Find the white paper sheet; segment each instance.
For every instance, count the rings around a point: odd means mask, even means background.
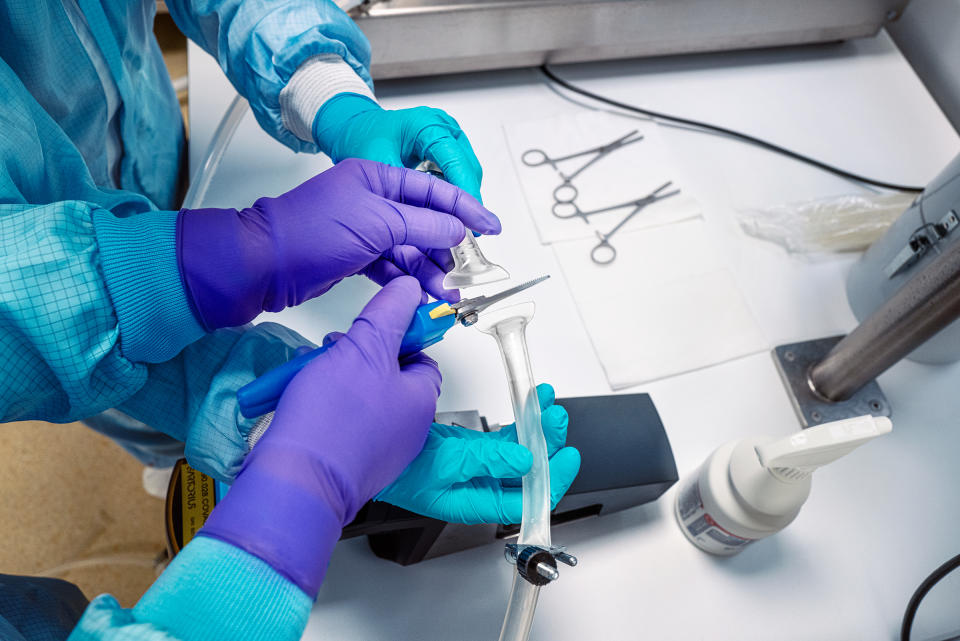
[[[531,121],[503,124],[515,170],[522,186],[529,211],[536,225],[542,244],[581,238],[596,238],[596,230],[606,233],[630,212],[630,208],[588,216],[586,222],[583,218],[561,219],[553,215],[554,189],[564,181],[550,164],[532,167],[524,164],[521,157],[529,149],[539,149],[553,159],[612,142],[636,129],[643,136],[642,140],[625,145],[603,157],[573,179],[572,183],[579,193],[575,203],[584,212],[639,199],[670,180],[674,183],[665,191],[679,188],[681,193],[650,205],[631,219],[622,231],[660,225],[699,216],[700,208],[695,199],[684,191],[683,182],[670,153],[660,135],[659,126],[652,122],[615,117],[602,112],[585,112],[578,114]],[[595,156],[587,155],[558,163],[559,170],[568,176]],[[611,176],[630,175],[628,180],[613,180]]]
[[[590,251],[597,239],[585,239],[555,243],[553,247],[577,304],[578,309],[611,386],[615,390],[720,363],[767,349],[767,343],[730,272],[726,270],[708,240],[703,220],[696,219],[648,229],[626,232],[611,239],[618,249],[618,259],[608,266],[598,266],[590,260]]]

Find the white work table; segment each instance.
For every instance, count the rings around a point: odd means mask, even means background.
[[[619,639],[894,640],[907,599],[927,573],[960,550],[959,367],[931,367],[904,362],[879,379],[893,410],[894,432],[816,473],[810,501],[789,528],[727,560],[708,556],[687,543],[671,516],[675,487],[653,504],[556,528],[553,539],[579,557],[579,567],[561,569],[561,579],[542,591],[531,638],[541,640]],[[889,181],[925,185],[960,149],[957,135],[888,36],[827,46],[558,67],[561,76],[589,89],[628,102],[749,132],[851,170]],[[379,83],[377,94],[385,108],[431,105],[452,113],[467,133],[484,167],[484,203],[502,218],[504,234],[481,240],[486,254],[520,279],[550,272],[553,278],[530,292],[538,311],[527,333],[536,377],[552,383],[561,397],[611,393],[551,247],[540,245],[513,167],[501,125],[505,121],[576,113],[584,109],[555,95],[534,69]],[[805,260],[741,233],[734,216],[737,209],[861,191],[851,184],[785,158],[718,137],[663,127],[663,134],[703,208],[704,217],[770,346],[848,332],[857,324],[846,302],[844,278],[855,256]],[[505,609],[512,570],[497,543],[403,568],[375,557],[361,538],[338,545],[304,638],[328,641],[495,640]],[[769,353],[759,354],[626,390],[651,394],[666,427],[681,478],[697,467],[714,448],[729,440],[756,434],[784,435],[799,427]],[[277,195],[330,166],[326,157],[294,154],[262,132],[249,112],[241,125],[204,205],[244,207],[261,195]],[[495,421],[508,421],[511,413],[501,362],[490,337],[457,328],[428,352],[439,361],[445,380],[439,410],[477,409]],[[190,45],[191,166],[195,167],[234,92],[211,57]],[[344,330],[376,288],[355,277],[315,301],[272,317],[317,343],[328,330]],[[959,628],[956,603],[942,598],[925,606],[924,619],[942,617],[941,631]],[[630,180],[629,166],[609,180]]]

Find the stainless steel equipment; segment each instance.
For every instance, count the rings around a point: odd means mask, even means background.
[[[900,50],[913,67],[917,74],[957,131],[960,132],[960,66],[956,64],[960,57],[960,40],[956,36],[957,26],[960,22],[960,3],[950,0],[912,0],[900,18],[889,25],[888,30]]]
[[[911,206],[865,254],[852,270],[848,279],[848,298],[861,323],[847,337],[811,341],[775,348],[774,357],[801,420],[808,427],[837,418],[864,414],[889,415],[890,409],[874,379],[904,357],[930,363],[949,363],[960,359],[960,233],[960,161],[959,154],[927,187]]]
[[[888,21],[897,18],[908,0],[572,0],[390,0],[378,2],[367,1],[351,13],[372,44],[372,72],[375,78],[392,78],[557,63],[792,45],[842,40],[873,35]]]
[[[824,397],[833,401],[845,400],[866,383],[880,374],[960,317],[960,243],[954,243],[919,273],[831,350],[825,358],[811,369],[809,374],[811,386]]]
[[[905,294],[920,295],[917,287],[908,286],[920,273],[926,274],[926,280],[917,282],[917,286],[931,287],[931,279],[949,279],[951,274],[928,270],[935,262],[942,265],[942,257],[960,245],[960,155],[958,155],[927,187],[881,238],[872,245],[852,269],[847,280],[847,296],[854,314],[863,323],[886,302]],[[960,361],[960,320],[915,350],[909,355],[912,360],[933,364]],[[939,302],[928,311],[930,316],[948,312],[949,302],[939,301],[938,287],[928,292],[931,296],[937,294]],[[925,315],[921,321],[910,323],[909,331],[914,331],[929,318]]]

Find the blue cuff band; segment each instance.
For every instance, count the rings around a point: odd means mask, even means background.
[[[270,639],[293,641],[300,638],[305,628],[312,604],[312,599],[263,561],[230,544],[204,536],[202,532],[174,558],[170,565],[131,611],[137,622],[149,623],[173,633],[177,639],[203,639],[207,641],[240,641]]]
[[[108,289],[119,321],[121,352],[129,361],[156,363],[171,359],[184,347],[202,336],[205,332],[194,316],[183,288],[177,262],[176,245],[177,212],[153,211],[121,218],[106,210],[95,210],[92,216],[101,256],[102,266]]]

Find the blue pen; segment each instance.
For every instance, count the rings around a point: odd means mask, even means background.
[[[403,338],[399,353],[401,357],[415,353],[440,341],[446,332],[458,322],[465,326],[476,323],[480,311],[500,301],[547,279],[550,275],[546,275],[490,296],[480,296],[451,304],[441,301],[424,304],[419,306]],[[237,397],[241,414],[249,419],[260,416],[274,410],[285,388],[301,369],[332,346],[332,342],[299,356],[267,372],[238,390]]]

